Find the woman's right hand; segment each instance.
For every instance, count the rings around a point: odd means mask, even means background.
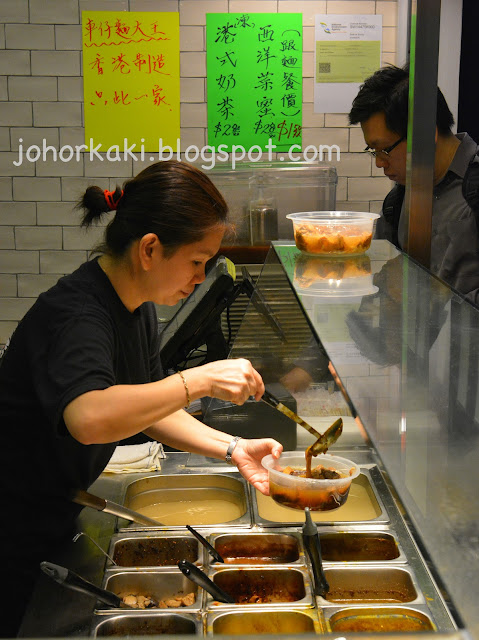
[[[238,359],[231,359],[212,362],[189,370],[189,375],[197,375],[204,376],[207,381],[207,395],[214,398],[229,401],[235,404],[240,405],[244,404],[249,397],[254,396],[258,402],[264,394],[264,386],[263,381],[260,375],[254,368],[249,360],[240,358]]]

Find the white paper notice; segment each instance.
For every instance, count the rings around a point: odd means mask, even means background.
[[[361,83],[381,66],[382,22],[382,15],[343,15],[321,14],[315,16],[315,42],[314,113],[349,113],[353,100],[357,94]]]

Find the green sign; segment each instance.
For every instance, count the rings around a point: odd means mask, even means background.
[[[256,146],[256,150],[286,151],[295,143],[301,149],[302,111],[302,14],[236,13],[207,14],[207,79],[208,101],[208,144],[217,148],[222,144],[225,151],[232,151],[233,145],[244,147],[247,151]]]

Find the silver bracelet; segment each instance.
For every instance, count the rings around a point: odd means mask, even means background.
[[[231,441],[228,446],[225,458],[226,463],[229,464],[233,464],[232,461],[232,455],[235,448],[238,442],[241,438],[240,436],[235,436]]]

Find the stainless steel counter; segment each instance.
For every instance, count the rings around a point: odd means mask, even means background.
[[[467,636],[456,631],[456,625],[403,519],[400,506],[395,500],[379,467],[380,463],[373,451],[364,441],[359,431],[350,431],[348,449],[336,444],[335,453],[354,459],[361,467],[362,473],[373,488],[379,507],[378,515],[371,520],[362,522],[344,522],[334,513],[318,524],[320,533],[346,532],[364,535],[371,532],[390,533],[397,542],[399,550],[398,559],[388,563],[324,563],[326,571],[337,571],[337,567],[361,570],[362,580],[384,581],[384,571],[410,574],[417,594],[406,606],[416,615],[429,615],[438,630],[447,637],[462,638]],[[95,614],[95,602],[93,598],[68,590],[42,576],[33,597],[20,634],[24,637],[59,637],[91,635],[109,616]],[[139,527],[104,513],[99,513],[86,508],[79,518],[79,528],[92,537],[106,552],[111,551],[109,541],[135,535],[152,537],[177,533],[189,535],[183,527]],[[92,542],[83,535],[78,542],[58,551],[58,557],[48,559],[63,564],[99,586],[104,582],[104,576],[116,570]],[[262,516],[255,491],[247,491],[249,522],[244,520],[235,528],[234,523],[210,527],[197,527],[206,537],[233,532],[251,533],[265,531],[289,531],[300,538],[302,513],[298,512],[298,524],[290,523],[270,522]],[[239,477],[235,469],[211,459],[180,453],[171,453],[163,463],[161,476],[211,476],[217,474]],[[91,489],[92,493],[123,504],[129,484],[147,478],[152,479],[159,474],[102,475]],[[301,613],[315,620],[316,633],[324,632],[328,619],[345,608],[319,598],[314,602],[309,594],[305,600],[287,609],[292,612]],[[213,607],[205,599],[203,608],[187,614],[195,622],[197,635],[209,635],[221,610],[226,614],[233,612],[227,606]],[[298,569],[306,576],[308,566],[301,552]],[[200,561],[213,576],[216,570],[213,563],[204,558]],[[271,606],[263,610],[266,616],[271,612]],[[141,616],[153,614],[135,612]],[[306,577],[306,585],[310,584],[310,578]],[[220,628],[224,621],[216,621]],[[163,573],[163,578],[168,580],[168,574]],[[132,571],[142,572],[139,567]]]
[[[361,464],[378,497],[381,515],[368,522],[320,522],[320,531],[386,531],[396,535],[402,553],[395,567],[408,566],[419,594],[412,607],[430,614],[436,627],[434,638],[479,638],[476,598],[479,592],[478,549],[479,503],[475,494],[479,478],[476,409],[478,382],[476,349],[479,327],[478,311],[388,244],[376,240],[368,253],[370,292],[360,296],[303,295],[296,280],[297,252],[293,243],[274,243],[257,283],[286,335],[281,336],[265,324],[250,304],[238,333],[232,355],[255,354],[250,357],[268,383],[302,363],[314,380],[310,390],[295,393],[300,414],[320,428],[339,412],[345,419],[345,433],[333,450]],[[24,637],[61,637],[90,635],[95,619],[95,602],[90,597],[68,591],[42,576],[31,602],[20,634]],[[67,566],[99,586],[109,568],[104,555],[84,535],[48,560]],[[164,462],[161,474],[235,474],[235,470],[214,460],[173,452]],[[79,519],[79,527],[108,552],[111,540],[127,523],[85,508]],[[90,491],[121,504],[128,485],[146,474],[102,475]],[[238,527],[250,532],[285,527],[283,522],[267,522],[261,515],[255,491],[248,494],[251,523]],[[345,393],[342,403],[323,401],[324,363],[332,362],[337,387]],[[329,602],[315,601],[314,606],[323,634],[327,633],[327,620],[339,610]],[[211,634],[207,608],[196,634]],[[300,429],[297,448],[302,449],[310,443]],[[308,636],[307,632],[286,634],[284,638]],[[299,532],[300,524],[288,523],[289,530]],[[227,624],[213,635],[229,634]],[[372,566],[362,568],[366,575],[375,575]],[[281,290],[281,304],[277,304],[276,292]],[[215,529],[199,528],[208,535]]]

